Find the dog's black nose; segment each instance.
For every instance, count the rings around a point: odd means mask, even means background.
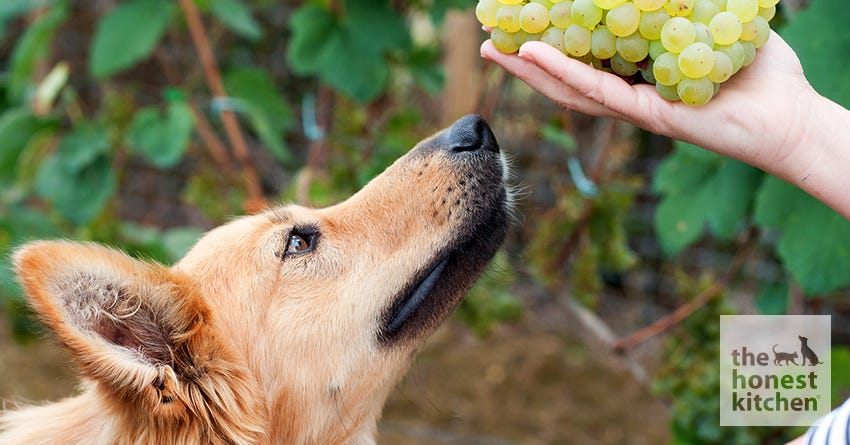
[[[478,150],[485,150],[493,152],[499,152],[499,148],[495,138],[489,126],[483,118],[476,114],[468,114],[456,121],[448,130],[448,148],[452,153],[471,152]]]

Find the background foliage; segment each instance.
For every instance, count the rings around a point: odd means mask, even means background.
[[[345,198],[419,140],[455,117],[439,111],[448,67],[444,53],[456,42],[439,38],[447,10],[468,10],[475,0],[329,0],[298,2],[259,0],[126,0],[86,2],[67,0],[6,0],[0,4],[0,297],[19,335],[32,329],[7,261],[11,249],[29,239],[65,237],[110,243],[143,257],[170,263],[180,257],[203,231],[261,203],[288,199],[321,206]],[[490,331],[496,322],[521,318],[521,302],[534,311],[534,301],[515,283],[529,281],[546,290],[567,289],[569,297],[605,317],[606,298],[648,274],[655,285],[638,286],[651,305],[669,310],[690,300],[718,280],[730,257],[753,248],[757,253],[740,275],[723,282],[728,288],[669,335],[654,386],[659,397],[671,400],[671,431],[676,443],[777,443],[799,431],[717,428],[715,403],[717,314],[732,311],[843,314],[840,303],[850,280],[850,223],[806,194],[751,167],[686,144],[668,142],[620,124],[548,108],[522,109],[529,100],[493,68],[479,66],[483,86],[473,110],[488,115],[507,149],[516,152],[520,179],[531,188],[523,212],[526,216],[497,262],[496,272],[486,276],[457,313],[480,333]],[[850,35],[843,31],[850,18],[850,6],[842,0],[813,0],[808,8],[782,7],[776,25],[797,52],[815,89],[846,107],[850,103]],[[200,13],[202,33],[218,64],[210,69],[192,22],[193,10]],[[835,365],[850,370],[847,350],[835,350]],[[742,289],[758,297],[735,301],[729,294]],[[227,116],[237,118],[235,134]],[[711,261],[697,261],[707,251]]]

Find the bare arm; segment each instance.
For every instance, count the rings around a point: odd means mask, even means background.
[[[599,71],[566,56],[544,43],[530,42],[523,45],[518,55],[506,55],[498,52],[488,40],[481,48],[482,56],[494,61],[561,106],[590,114],[622,119],[653,132],[694,144],[753,165],[802,188],[850,219],[850,112],[816,93],[805,78],[798,58],[790,47],[775,32],[761,49],[754,63],[723,84],[719,94],[708,104],[697,108],[667,101],[658,96],[651,85],[629,85],[615,75]]]

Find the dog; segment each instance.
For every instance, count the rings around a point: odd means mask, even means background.
[[[780,351],[778,353],[775,348],[779,344],[775,344],[772,349],[774,354],[774,365],[780,366],[784,364],[787,365],[791,363],[797,366],[796,360],[798,356],[796,351],[792,353],[784,352]]]
[[[0,444],[275,444],[374,445],[378,419],[389,392],[402,377],[417,347],[453,310],[499,248],[507,231],[512,201],[506,164],[490,127],[478,115],[467,115],[448,128],[422,141],[347,201],[321,210],[292,205],[237,219],[206,233],[174,267],[138,260],[104,246],[66,241],[37,241],[17,249],[12,260],[33,311],[71,356],[84,381],[81,394],[50,404],[9,411],[0,416]]]
[[[810,366],[813,366],[824,363],[819,361],[817,356],[815,352],[808,346],[808,339],[809,338],[797,335],[801,343],[802,365],[805,365],[808,359]]]

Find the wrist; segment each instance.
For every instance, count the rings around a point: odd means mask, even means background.
[[[796,136],[788,137],[784,150],[787,155],[781,160],[775,175],[803,189],[816,198],[840,213],[846,218],[850,219],[850,111],[815,92],[807,102],[801,102],[801,111],[798,115],[799,121],[792,123],[798,129],[792,132]]]

